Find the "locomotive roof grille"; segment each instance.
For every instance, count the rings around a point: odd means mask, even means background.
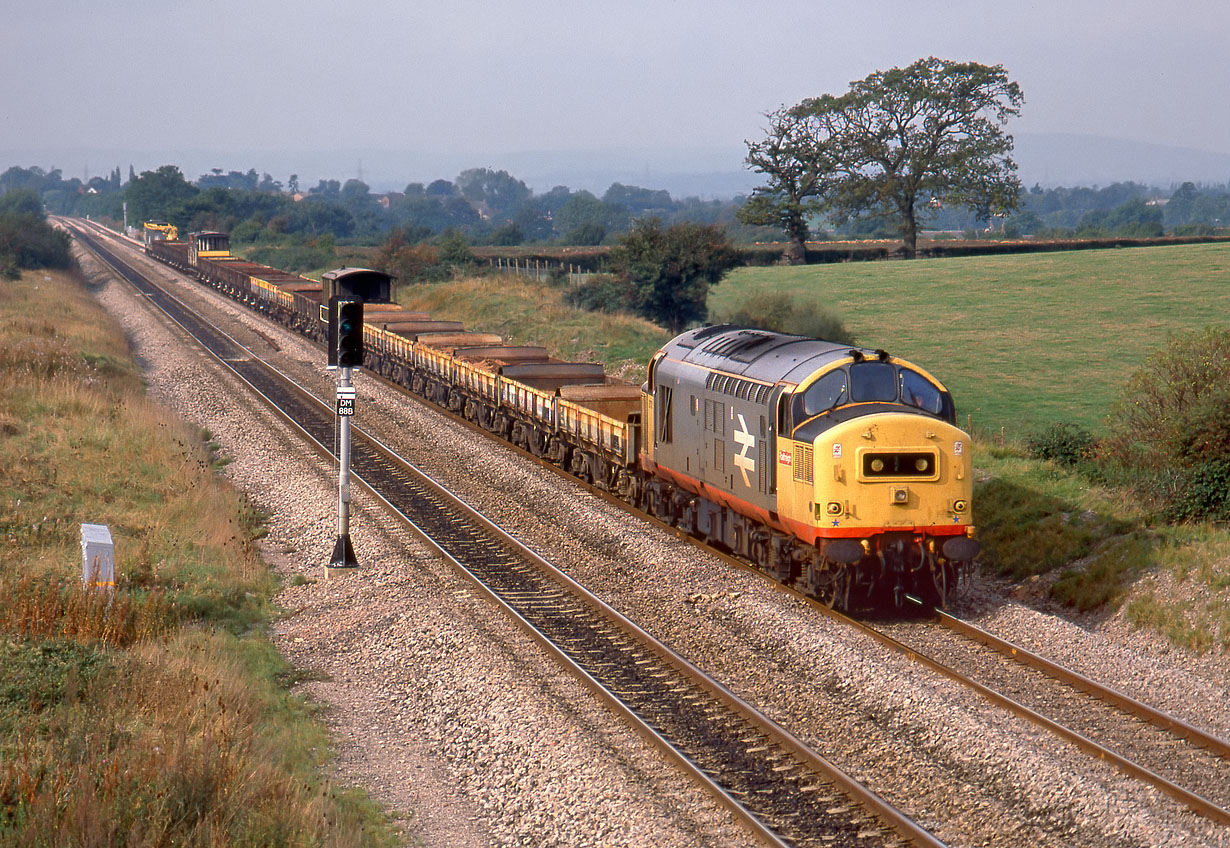
[[[735,354],[745,354],[750,350],[765,344],[774,338],[772,334],[751,330],[740,330],[732,336],[719,338],[705,345],[701,350],[706,353],[718,356],[726,356],[737,359],[741,358]]]
[[[759,404],[764,402],[773,387],[769,385],[722,374],[715,372],[711,372],[706,379],[706,389],[720,393],[733,396]]]

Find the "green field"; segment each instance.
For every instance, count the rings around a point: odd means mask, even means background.
[[[988,435],[1003,432],[1010,438],[1027,436],[1057,421],[1071,421],[1102,433],[1107,410],[1133,370],[1172,333],[1230,323],[1230,244],[1210,244],[980,257],[737,269],[709,295],[710,312],[728,311],[753,292],[774,291],[818,299],[839,317],[861,344],[913,359],[946,383],[954,395],[961,423]]]

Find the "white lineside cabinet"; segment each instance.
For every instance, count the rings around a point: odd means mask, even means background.
[[[82,580],[84,588],[97,587],[113,588],[114,584],[114,547],[109,528],[105,525],[83,523],[81,527],[82,565]]]

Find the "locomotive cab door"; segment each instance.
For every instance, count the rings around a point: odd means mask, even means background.
[[[643,452],[649,461],[656,461],[656,449],[659,439],[659,431],[656,413],[655,395],[657,388],[657,375],[658,367],[665,354],[660,353],[652,358],[648,366],[646,382],[642,385],[642,404],[641,429],[643,444]]]
[[[778,448],[779,438],[782,433],[789,435],[788,422],[783,422],[782,418],[784,409],[788,409],[790,395],[783,386],[775,386],[769,396],[766,411],[770,413],[768,423],[768,432],[763,442],[765,448],[761,465],[765,470],[761,483],[763,494],[776,495],[777,489],[779,452]]]

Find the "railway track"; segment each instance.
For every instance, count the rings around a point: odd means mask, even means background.
[[[652,637],[357,427],[352,450],[352,471],[364,486],[453,564],[581,680],[677,762],[769,845],[940,845],[935,838],[738,697]],[[73,231],[93,251],[305,434],[318,451],[331,455],[335,420],[332,408],[276,372],[224,332],[199,317],[168,292],[155,285],[78,226]]]
[[[924,666],[972,690],[990,702],[1041,727],[1125,773],[1160,790],[1198,814],[1223,825],[1230,825],[1230,742],[1216,736],[944,612],[932,610],[927,620],[876,627],[824,608],[824,612]],[[951,640],[936,639],[937,630],[949,634]]]

